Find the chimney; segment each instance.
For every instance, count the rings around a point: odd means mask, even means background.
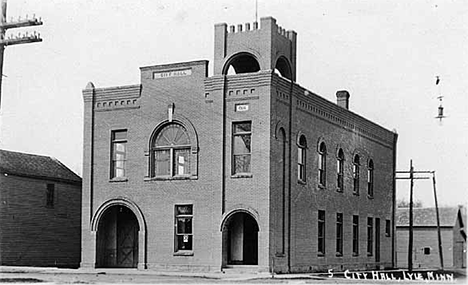
[[[348,91],[344,90],[339,90],[341,91],[337,91],[336,95],[337,99],[337,105],[343,108],[348,109],[349,109],[349,99],[350,95]]]

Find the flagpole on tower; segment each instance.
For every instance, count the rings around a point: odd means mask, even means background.
[[[258,22],[258,0],[255,0],[255,22]]]

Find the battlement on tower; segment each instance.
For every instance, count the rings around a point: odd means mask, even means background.
[[[215,24],[215,42],[214,71],[215,75],[226,74],[231,64],[237,72],[235,73],[253,72],[261,70],[280,70],[283,75],[289,79],[295,80],[296,74],[296,49],[297,35],[295,31],[286,29],[278,25],[273,17],[262,17],[259,23],[257,22],[233,25],[228,26],[227,23]]]
[[[278,34],[283,36],[287,38],[292,41],[294,41],[296,36],[296,32],[292,30],[288,30],[276,24],[276,20],[271,17],[262,18],[260,23],[264,22],[266,27],[262,25],[259,26],[259,22],[255,21],[252,23],[248,23],[233,25],[229,25],[227,32],[230,34],[237,33],[250,32],[264,29],[265,30],[272,27],[267,23],[272,19],[274,24],[273,31],[275,30],[275,26]],[[222,23],[215,26],[223,26],[227,27],[228,24]]]

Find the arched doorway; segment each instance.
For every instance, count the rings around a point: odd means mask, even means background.
[[[96,267],[107,268],[137,268],[138,264],[138,259],[139,223],[134,213],[128,207],[121,205],[115,205],[106,209],[100,219],[97,230]]]
[[[258,265],[258,233],[259,229],[256,221],[250,214],[243,212],[237,212],[228,217],[227,217],[222,229],[223,233],[223,266],[236,265]]]

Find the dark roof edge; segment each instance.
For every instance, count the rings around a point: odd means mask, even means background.
[[[63,183],[75,185],[80,185],[82,184],[81,177],[77,176],[79,180],[73,180],[60,178],[43,176],[35,175],[29,175],[7,171],[2,168],[0,168],[0,172],[5,173],[5,174],[19,177],[30,178],[34,179],[45,180]]]

